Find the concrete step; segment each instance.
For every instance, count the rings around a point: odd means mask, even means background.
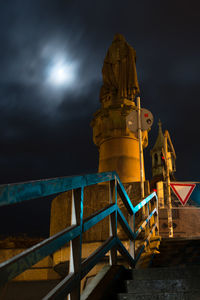
[[[199,279],[193,278],[189,279],[178,279],[156,280],[127,280],[126,283],[126,288],[128,293],[139,294],[137,293],[146,294],[163,293],[163,292],[172,293],[177,293],[177,292],[181,293],[193,291],[199,291],[199,295],[200,293],[200,288]]]
[[[156,254],[153,259],[150,266],[153,268],[156,267],[166,267],[179,266],[183,267],[190,266],[200,266],[200,256],[196,256],[194,252],[192,255],[187,255],[189,256],[179,254],[179,255],[170,256],[166,254],[167,255],[158,255]]]
[[[190,279],[194,276],[200,280],[200,267],[195,266],[193,267],[183,268],[179,267],[175,267],[167,268],[169,267],[161,268],[153,268],[141,269],[137,269],[129,270],[132,276],[132,279],[137,280],[147,280],[152,279],[150,280],[163,279],[161,280],[170,279]]]
[[[162,241],[167,243],[171,243],[169,242],[173,243],[177,242],[177,243],[181,242],[179,243],[184,242],[189,242],[196,241],[196,242],[200,241],[200,237],[178,237],[180,238],[176,237],[178,238],[162,238]]]
[[[166,240],[162,240],[159,249],[160,254],[155,254],[155,255],[151,263],[151,267],[165,267],[169,266],[169,267],[178,265],[182,266],[195,265],[200,265],[200,239],[164,239]]]
[[[198,248],[198,250],[200,250],[200,246],[196,247],[198,246],[194,247],[194,246],[181,247],[177,247],[175,246],[174,248],[168,247],[163,247],[161,248],[160,246],[159,251],[161,253],[170,253],[171,255],[175,253],[180,253],[180,251],[187,252],[185,253],[190,253],[194,251],[196,252]]]
[[[164,293],[148,294],[128,294],[122,293],[118,294],[117,299],[120,300],[198,300],[200,299],[200,295],[199,292],[180,293],[168,293],[162,292]]]
[[[159,249],[159,253],[154,254],[153,260],[150,263],[146,268],[141,268],[128,271],[130,280],[125,281],[125,289],[118,294],[118,300],[127,300],[131,299],[146,300],[200,300],[200,239],[192,239],[162,239]]]

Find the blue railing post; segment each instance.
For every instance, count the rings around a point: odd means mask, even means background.
[[[156,201],[156,209],[157,211],[156,216],[156,220],[153,222],[157,224],[156,231],[156,235],[159,235],[159,210],[158,203],[158,199],[157,195],[155,195]]]
[[[81,268],[82,246],[82,242],[83,220],[83,205],[84,191],[83,187],[71,191],[73,192],[72,193],[72,202],[71,221],[71,225],[79,225],[80,227],[80,235],[74,239],[70,241],[70,259],[69,272],[72,273],[76,273],[80,275],[81,273]],[[70,300],[78,300],[80,299],[81,277],[79,276],[78,280],[77,280],[74,288],[70,294]]]
[[[117,210],[116,210],[111,214],[109,216],[109,233],[110,237],[117,237]],[[114,202],[117,206],[117,184],[116,179],[109,182],[109,200],[110,204]],[[110,265],[116,265],[117,263],[117,251],[116,247],[114,247],[110,250],[109,255],[109,261]]]
[[[132,240],[134,241],[130,240],[130,251],[129,251],[131,256],[132,256],[133,259],[135,259],[135,215],[134,212],[131,216],[129,213],[129,225],[132,230],[134,235],[134,240]]]
[[[149,219],[149,220],[146,227],[146,235],[148,236],[150,232],[151,224],[150,225],[151,220]],[[150,206],[151,204],[149,201],[146,205],[147,214],[146,217],[149,218],[150,210]],[[149,242],[146,246],[146,249],[144,250],[149,251],[150,249],[150,245]]]

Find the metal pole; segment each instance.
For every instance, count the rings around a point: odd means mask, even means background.
[[[168,221],[169,237],[173,237],[173,229],[172,212],[171,198],[170,181],[169,167],[168,154],[167,140],[168,138],[167,131],[165,131],[164,138],[164,148],[166,164],[166,174],[167,192],[167,198],[168,210],[167,208],[168,214]]]
[[[156,205],[157,213],[156,217],[157,229],[157,234],[155,235],[159,235],[159,210],[158,197],[156,197]]]
[[[109,216],[109,235],[112,237],[117,237],[117,212],[116,210],[110,215]],[[109,200],[110,204],[114,202],[117,206],[117,184],[116,179],[109,182]],[[110,250],[109,259],[109,264],[112,265],[116,265],[117,263],[117,251],[116,247],[114,247]]]
[[[143,155],[142,138],[141,121],[141,110],[140,101],[140,97],[137,97],[137,104],[138,120],[138,131],[139,147],[140,164],[140,174],[141,190],[141,197],[143,200],[144,196],[144,166]]]

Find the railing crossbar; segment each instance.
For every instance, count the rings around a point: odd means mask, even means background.
[[[138,253],[136,258],[135,259],[135,263],[136,265],[138,261],[145,248],[149,243],[151,237],[153,233],[153,232],[157,226],[157,224],[153,224],[153,226],[151,228],[150,232],[148,236],[145,240],[141,248]]]
[[[73,239],[79,236],[81,231],[79,226],[71,226],[35,245],[19,254],[4,262],[0,263],[0,284],[3,284],[9,280],[14,278],[47,256],[53,253],[58,250],[68,242]]]
[[[146,225],[147,225],[151,218],[156,212],[157,214],[157,209],[155,208],[149,215],[147,218],[142,224],[136,232],[135,234],[135,238],[139,237],[137,236],[143,231],[141,230],[145,230]]]
[[[132,215],[134,212],[134,208],[129,198],[129,197],[120,181],[118,179],[117,186],[117,191],[120,196],[120,197],[122,200],[130,215]]]
[[[126,259],[130,266],[134,268],[135,266],[135,260],[129,253],[125,247],[119,239],[117,241],[117,248],[118,250],[121,254]]]
[[[134,213],[138,212],[141,208],[154,198],[156,195],[156,193],[154,192],[148,196],[137,205],[134,207]]]
[[[103,173],[91,174],[87,175],[71,177],[65,177],[49,179],[39,180],[28,182],[19,183],[3,185],[0,185],[0,206],[12,204],[34,199],[44,197],[61,193],[71,190],[97,184],[98,183],[108,182],[115,179],[118,173],[114,172],[105,172]]]
[[[117,212],[118,214],[118,220],[125,233],[126,233],[130,240],[134,240],[135,236],[135,235],[132,230],[124,216],[120,209],[118,208]]]
[[[64,297],[65,296],[70,293],[70,292],[73,288],[74,287],[77,280],[79,280],[79,278],[78,274],[74,273],[70,273],[63,279],[50,291],[48,293],[45,297],[42,298],[42,300],[48,300],[59,299],[63,299]]]

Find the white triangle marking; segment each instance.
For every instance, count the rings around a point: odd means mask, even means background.
[[[173,188],[175,188],[179,195],[183,200],[186,198],[191,188],[191,186],[176,186]]]
[[[172,189],[182,204],[183,205],[185,205],[194,189],[196,185],[194,184],[176,183],[172,183],[170,184]]]

